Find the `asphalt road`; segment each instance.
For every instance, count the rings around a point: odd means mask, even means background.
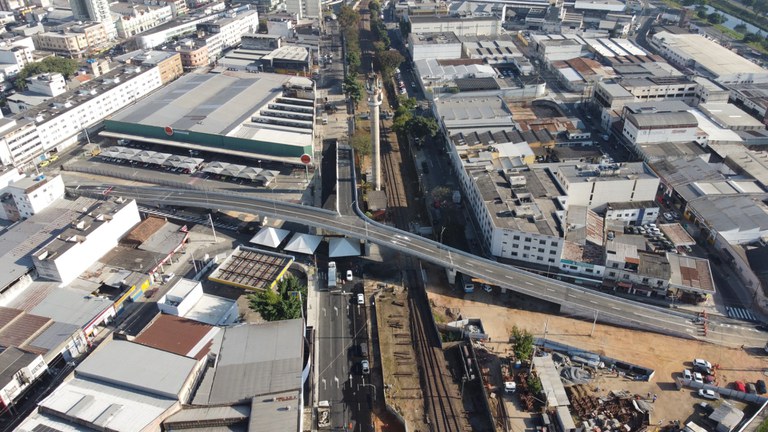
[[[712,317],[710,321],[710,333],[708,337],[701,337],[696,326],[691,322],[689,313],[674,309],[667,309],[623,299],[548,278],[451,248],[431,240],[357,216],[343,216],[328,210],[230,193],[202,190],[187,190],[162,187],[128,187],[107,184],[96,187],[81,187],[84,191],[98,194],[111,187],[111,194],[134,198],[143,203],[187,206],[248,212],[317,227],[374,243],[426,261],[450,268],[465,274],[484,279],[495,285],[584,312],[585,317],[591,317],[597,310],[600,320],[637,326],[649,330],[670,334],[691,337],[729,346],[761,346],[767,339],[762,333],[752,331],[746,332],[738,325],[718,326],[718,318]]]
[[[318,309],[317,338],[320,353],[316,364],[319,369],[317,385],[318,400],[331,402],[331,428],[341,428],[351,425],[350,431],[366,432],[370,430],[371,418],[369,404],[373,401],[367,396],[371,393],[370,386],[364,385],[369,379],[361,374],[357,345],[367,343],[367,326],[366,305],[356,305],[356,295],[352,291],[354,281],[342,284],[333,290],[318,293]],[[347,268],[342,264],[339,268],[342,279]]]

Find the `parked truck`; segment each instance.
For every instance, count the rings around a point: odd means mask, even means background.
[[[332,261],[328,263],[328,288],[330,289],[336,287],[337,278],[336,271],[336,263]]]

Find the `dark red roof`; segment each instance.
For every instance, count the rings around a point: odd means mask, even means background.
[[[177,316],[162,314],[156,320],[134,339],[134,342],[158,349],[184,356],[193,357],[199,359],[205,356],[210,350],[213,326]],[[207,344],[197,352],[189,352],[207,337]]]

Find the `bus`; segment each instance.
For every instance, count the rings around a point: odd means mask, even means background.
[[[335,287],[336,287],[337,278],[336,273],[336,263],[332,261],[328,263],[328,287],[329,289]]]

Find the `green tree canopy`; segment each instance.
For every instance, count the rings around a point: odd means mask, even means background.
[[[405,59],[398,51],[394,50],[385,50],[387,51],[378,52],[376,56],[377,62],[378,62],[383,75],[386,80],[391,79],[393,72],[397,68],[402,64]]]
[[[363,94],[363,90],[362,85],[358,82],[356,78],[356,74],[350,74],[345,77],[343,84],[345,94],[357,103],[362,99]]]
[[[302,317],[303,302],[306,298],[306,285],[301,284],[299,280],[292,275],[288,275],[278,282],[276,291],[269,289],[253,294],[249,295],[249,307],[259,313],[264,320],[271,321],[294,319]]]
[[[339,24],[342,29],[353,28],[357,28],[359,21],[359,15],[355,9],[347,5],[343,5],[340,9],[338,16],[338,20]]]
[[[746,24],[742,23],[738,23],[740,24],[735,25],[733,29],[735,31],[742,34],[745,34],[747,30],[747,28]]]
[[[714,12],[710,14],[707,17],[708,22],[709,22],[713,24],[720,24],[724,22],[725,22],[725,17],[718,13]]]
[[[423,138],[427,136],[433,137],[436,136],[439,130],[437,123],[434,118],[421,116],[412,116],[410,120],[407,123],[407,128],[412,135],[416,137]]]
[[[528,376],[527,382],[530,392],[535,395],[539,395],[543,392],[543,387],[540,380],[538,376],[532,374]]]
[[[364,157],[370,155],[372,151],[371,144],[371,136],[370,132],[360,129],[358,129],[352,137],[350,144],[355,151],[360,157]]]
[[[44,73],[53,73],[51,72],[61,73],[65,79],[69,79],[78,70],[78,63],[74,60],[56,56],[52,56],[44,59],[38,62],[33,62],[26,65],[16,76],[15,85],[17,89],[22,90],[26,88],[26,79],[32,76]]]
[[[534,347],[534,342],[533,335],[526,330],[521,329],[514,325],[512,329],[513,347],[513,351],[517,360],[522,361],[529,361],[532,359]]]

